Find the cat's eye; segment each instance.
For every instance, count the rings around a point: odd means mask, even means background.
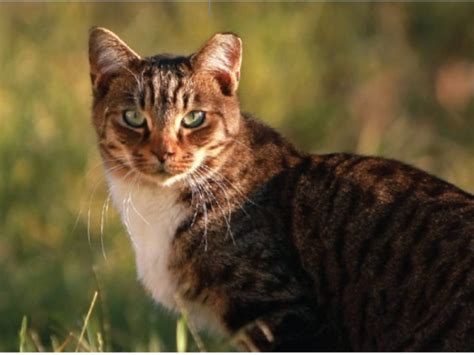
[[[205,112],[201,111],[191,111],[183,117],[182,121],[182,125],[186,128],[195,128],[203,124],[203,123],[205,119]]]
[[[123,114],[123,119],[125,123],[132,127],[136,128],[145,126],[146,120],[145,116],[141,113],[135,110],[125,110]]]

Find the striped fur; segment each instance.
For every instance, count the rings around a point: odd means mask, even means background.
[[[94,93],[93,116],[101,152],[117,205],[127,226],[127,212],[119,204],[125,200],[141,201],[132,213],[131,237],[146,246],[146,253],[136,253],[140,276],[157,301],[175,309],[178,298],[193,317],[235,336],[236,343],[245,350],[408,351],[474,351],[474,197],[444,181],[397,161],[348,154],[308,155],[298,151],[277,133],[249,115],[240,113],[236,92],[240,73],[241,41],[233,34],[217,34],[196,53],[187,57],[164,55],[141,59],[114,35],[103,29],[91,31],[90,50],[91,72]],[[147,126],[139,129],[127,127],[121,119],[122,111],[132,108],[138,109],[146,115]],[[191,110],[206,111],[206,123],[197,130],[185,130],[180,124],[182,117]],[[157,161],[164,148],[169,154],[164,163]]]

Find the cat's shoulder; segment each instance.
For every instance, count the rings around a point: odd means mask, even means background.
[[[338,180],[372,189],[387,189],[394,192],[411,190],[415,193],[423,193],[431,196],[443,194],[447,192],[463,195],[470,199],[474,198],[472,195],[462,190],[450,183],[428,172],[414,166],[395,159],[373,156],[369,156],[347,153],[331,153],[329,154],[316,154],[310,156],[311,162],[311,175],[319,175],[324,174]]]

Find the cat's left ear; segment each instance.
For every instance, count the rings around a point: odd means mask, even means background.
[[[140,56],[135,52],[123,41],[115,34],[111,31],[107,29],[99,27],[94,27],[90,30],[89,43],[89,58],[91,78],[94,89],[99,85],[103,77],[107,77],[109,74],[113,74],[130,66],[131,64],[140,60]]]
[[[193,69],[197,71],[201,70],[210,72],[215,78],[219,84],[224,95],[230,96],[236,92],[240,78],[240,71],[242,59],[242,41],[238,36],[232,33],[218,33],[208,40],[200,50],[191,57]]]

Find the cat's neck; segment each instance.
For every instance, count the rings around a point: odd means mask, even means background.
[[[304,155],[298,151],[295,147],[274,130],[268,126],[247,114],[242,114],[240,129],[238,135],[233,139],[233,145],[231,153],[221,167],[219,172],[228,179],[242,186],[245,192],[250,192],[266,181],[282,172],[282,171],[298,164],[302,161]]]

